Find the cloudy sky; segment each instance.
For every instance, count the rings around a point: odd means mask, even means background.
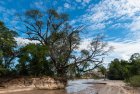
[[[117,57],[120,58],[125,59],[129,59],[130,55],[137,52],[140,52],[140,0],[0,0],[0,20],[1,20],[10,28],[20,28],[15,20],[15,14],[18,13],[23,14],[27,9],[31,9],[35,8],[43,10],[51,7],[54,8],[60,12],[65,12],[69,14],[70,16],[70,20],[71,24],[75,25],[79,24],[83,24],[87,26],[86,31],[88,31],[88,34],[86,34],[84,43],[82,44],[88,44],[88,42],[87,38],[91,38],[94,34],[99,33],[105,34],[106,38],[106,41],[108,41],[109,45],[114,46],[114,51],[113,51],[107,56],[106,61],[107,63],[111,60]]]

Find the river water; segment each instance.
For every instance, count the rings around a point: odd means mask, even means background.
[[[94,84],[89,84],[95,82],[95,80],[91,79],[81,79],[83,80],[79,79],[81,80],[72,80],[68,81],[68,86],[63,90],[36,90],[28,91],[18,92],[14,93],[16,92],[12,93],[7,93],[10,94],[96,94],[94,88]]]

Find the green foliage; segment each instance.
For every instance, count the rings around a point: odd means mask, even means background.
[[[128,79],[129,78],[129,74],[128,67],[129,65],[127,61],[121,60],[121,61],[117,59],[114,59],[109,66],[109,69],[108,74],[107,74],[109,79],[114,80],[119,80]]]
[[[47,57],[47,52],[48,52],[47,48],[41,45],[33,44],[28,44],[28,45],[20,49],[19,62],[18,66],[17,64],[17,69],[20,75],[31,75],[36,76],[49,75],[49,76],[53,75],[52,69],[52,65]]]
[[[132,55],[130,59],[131,69],[130,67],[131,73],[131,75],[140,75],[140,54],[138,53],[136,53]]]
[[[104,75],[106,75],[107,71],[107,70],[104,66],[100,66],[99,69],[100,72]]]
[[[128,81],[131,79],[129,78],[136,75],[140,75],[140,54],[136,53],[131,56],[129,61],[122,60],[116,59],[113,60],[109,66],[108,77],[109,79],[120,80],[124,80],[124,78],[127,82]]]
[[[99,72],[101,72],[104,77],[104,81],[106,79],[107,73],[107,69],[103,66],[99,66]]]
[[[136,87],[140,87],[140,75],[136,75],[132,77],[131,76],[129,83],[131,86]]]
[[[17,36],[17,33],[7,28],[3,23],[3,22],[0,21],[0,72],[2,76],[2,74],[9,75],[5,73],[7,72],[5,71],[10,71],[11,65],[13,62],[12,62],[15,57],[15,52],[16,42],[14,38],[15,37]]]
[[[1,76],[5,75],[7,70],[6,71],[6,67],[5,69],[1,64],[0,67],[0,76]]]

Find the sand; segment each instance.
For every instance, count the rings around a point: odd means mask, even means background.
[[[106,85],[97,84],[96,86],[98,90],[97,89],[97,94],[140,94],[139,88],[133,88],[129,86],[122,81],[118,81],[114,80],[113,81],[110,80],[106,81],[101,81],[106,83]]]

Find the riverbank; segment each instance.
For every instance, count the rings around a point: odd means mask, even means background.
[[[0,80],[0,93],[4,93],[8,94],[6,93],[17,92],[24,91],[37,90],[41,89],[48,90],[60,89],[64,89],[66,87],[67,81],[66,79],[60,78],[44,77],[19,77],[15,78],[11,78],[13,79],[8,78],[4,78],[6,79],[2,78]]]
[[[122,81],[114,81],[106,80],[108,81],[101,80],[85,79],[81,79],[79,80],[74,80],[68,81],[68,87],[67,85],[66,89],[56,90],[38,90],[31,88],[27,88],[11,89],[0,89],[0,93],[3,94],[20,94],[18,93],[23,94],[140,94],[140,88],[133,88],[128,86]]]
[[[0,88],[7,89],[5,90],[10,90],[11,92],[11,89],[16,91],[17,90],[15,89],[20,90],[23,88],[23,90],[26,89],[24,90],[28,89],[26,90],[30,89],[28,90],[35,89],[64,89],[66,87],[67,81],[66,79],[60,78],[54,78],[46,76],[47,77],[43,76],[45,77],[19,77],[11,79],[7,78],[8,79],[1,79],[0,82]]]

